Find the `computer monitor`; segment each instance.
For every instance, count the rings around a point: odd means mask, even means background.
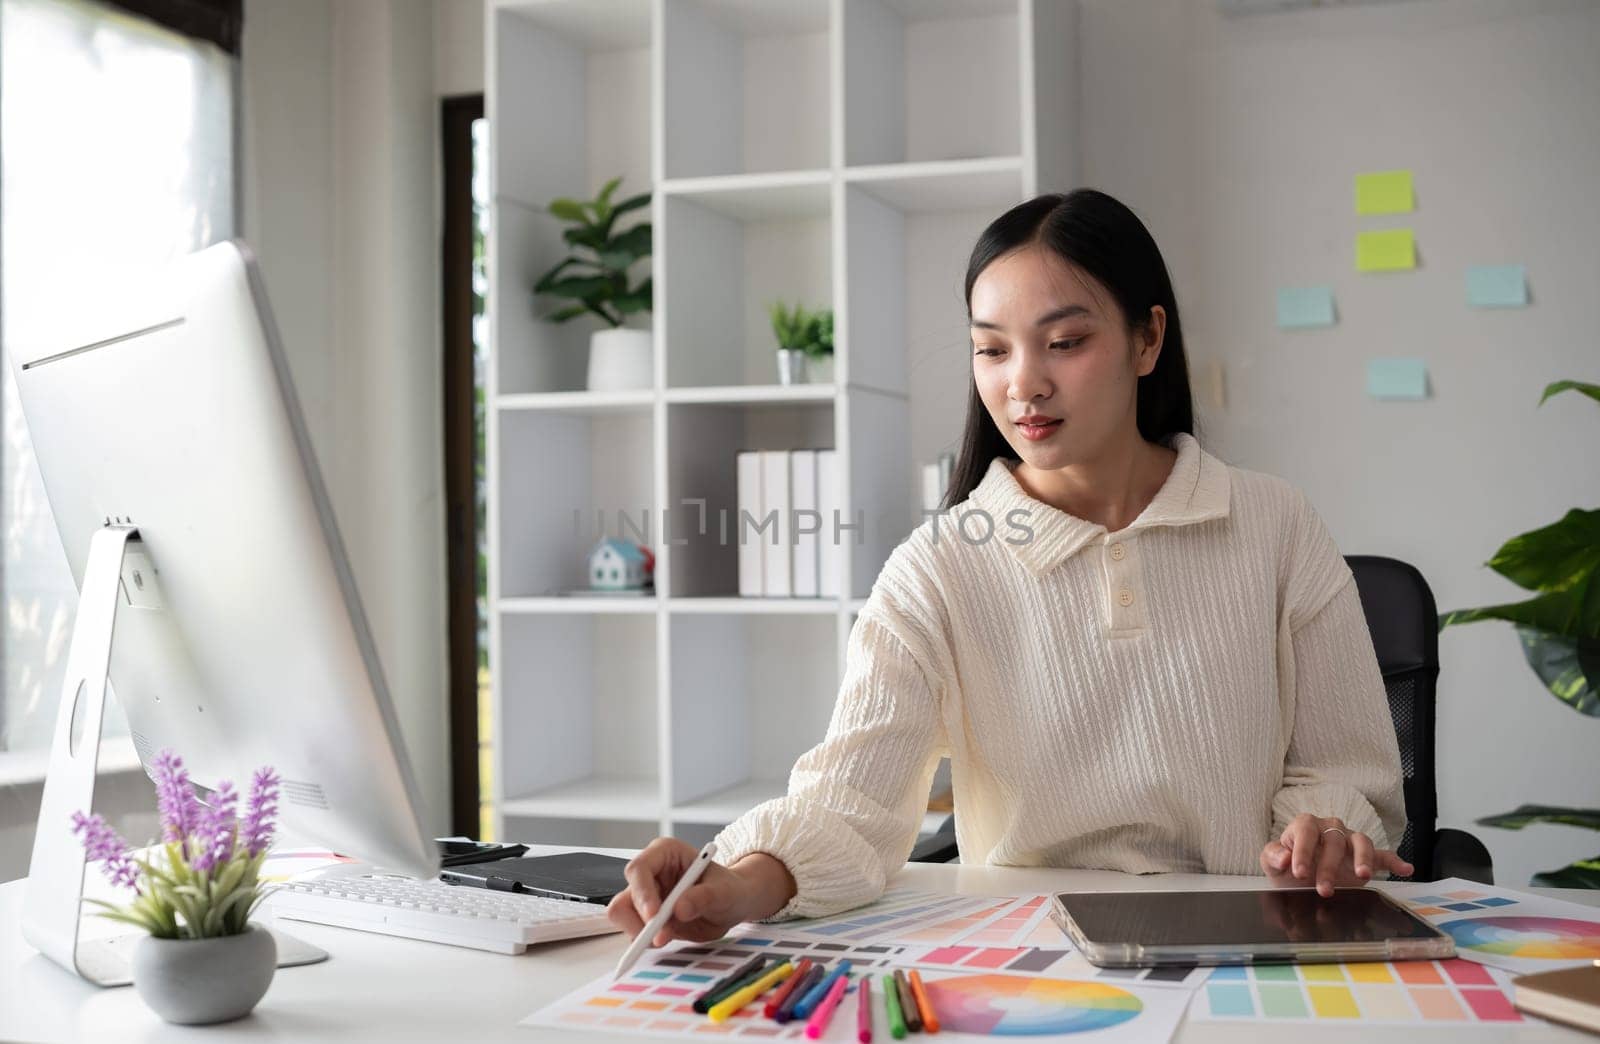
[[[435,876],[440,858],[419,817],[421,802],[376,649],[312,447],[256,263],[243,243],[227,241],[190,255],[148,281],[85,293],[83,310],[45,338],[9,344],[18,390],[46,492],[81,598],[37,833],[25,913],[29,941],[59,961],[77,945],[59,922],[69,889],[75,915],[83,868],[80,850],[75,885],[67,853],[79,849],[68,818],[92,796],[94,764],[82,765],[83,740],[73,737],[72,712],[98,737],[107,644],[114,691],[146,769],[162,747],[180,753],[197,784],[211,788],[224,778],[243,786],[256,766],[271,765],[281,775],[280,820],[283,831],[394,871],[425,878]]]

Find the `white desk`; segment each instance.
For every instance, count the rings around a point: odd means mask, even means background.
[[[284,929],[330,951],[331,959],[321,964],[279,970],[267,995],[249,1018],[213,1028],[167,1026],[145,1007],[131,988],[100,989],[82,982],[27,947],[18,929],[24,881],[0,884],[0,1040],[170,1042],[216,1038],[309,1042],[398,1041],[525,1042],[623,1040],[627,1037],[517,1027],[525,1015],[611,969],[622,947],[619,935],[543,945],[516,957],[296,922],[284,922]],[[1261,878],[1181,875],[1135,877],[1109,872],[971,867],[913,863],[894,877],[894,886],[995,895],[1082,888],[1123,889],[1259,887]],[[1295,1025],[1295,1041],[1441,1042],[1469,1036],[1444,1030],[1338,1028]],[[1176,1039],[1184,1042],[1285,1041],[1284,1029],[1249,1023],[1183,1025]],[[1591,1036],[1551,1026],[1506,1026],[1473,1029],[1471,1041],[1594,1041]],[[1540,890],[1547,894],[1600,906],[1600,893],[1572,890]]]

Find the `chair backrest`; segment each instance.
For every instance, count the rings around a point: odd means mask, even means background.
[[[1353,573],[1374,646],[1396,732],[1402,764],[1407,825],[1396,851],[1415,866],[1415,880],[1433,880],[1437,811],[1435,780],[1435,708],[1437,676],[1439,672],[1437,608],[1431,590],[1418,569],[1404,562],[1380,556],[1350,555],[1345,558]]]

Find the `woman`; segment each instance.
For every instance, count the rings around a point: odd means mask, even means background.
[[[922,525],[892,552],[851,632],[846,674],[826,738],[796,763],[787,795],[755,807],[719,835],[719,864],[684,894],[656,941],[715,938],[739,921],[829,914],[874,899],[912,849],[935,766],[949,755],[962,861],[1163,872],[1262,873],[1277,883],[1315,883],[1319,892],[1413,869],[1390,850],[1404,829],[1400,758],[1376,660],[1351,572],[1306,498],[1281,479],[1224,465],[1195,442],[1181,324],[1166,268],[1152,237],[1130,210],[1104,193],[1082,190],[1021,203],[986,228],[972,253],[965,284],[973,350],[968,418],[945,515]],[[629,888],[610,905],[612,921],[635,935],[695,854],[687,843],[662,837],[628,864]]]

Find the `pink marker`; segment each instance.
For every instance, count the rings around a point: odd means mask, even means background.
[[[870,1044],[872,1037],[872,1017],[870,1003],[870,977],[863,975],[858,986],[858,1017],[857,1038],[860,1044]]]
[[[835,982],[808,1020],[805,1029],[807,1037],[814,1040],[819,1038],[825,1030],[848,985],[847,976],[841,975]]]

